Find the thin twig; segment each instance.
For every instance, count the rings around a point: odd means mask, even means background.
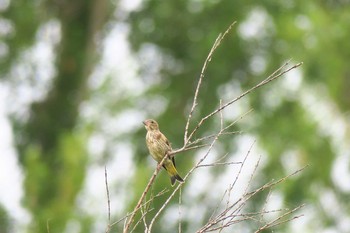
[[[130,227],[130,226],[134,220],[135,215],[141,206],[142,203],[154,181],[162,166],[164,162],[168,157],[169,155],[167,154],[157,166],[154,172],[145,189],[142,194],[133,211],[124,228],[123,233],[127,233]]]
[[[270,189],[276,185],[284,181],[290,177],[295,175],[304,170],[308,166],[306,166],[274,182],[270,182],[255,190],[251,192],[245,194],[234,203],[227,205],[225,209],[219,214],[215,218],[211,217],[209,221],[200,229],[196,233],[201,233],[215,231],[225,228],[233,224],[244,221],[249,219],[260,222],[259,218],[255,220],[254,216],[258,216],[265,213],[270,213],[279,211],[281,210],[277,210],[267,211],[263,209],[261,212],[249,213],[243,214],[239,213],[247,202],[250,199],[258,193],[259,193],[266,189]],[[290,221],[296,218],[301,217],[299,216],[288,219],[289,220],[279,221],[284,217],[293,213],[304,206],[300,205],[292,210],[288,211],[262,227],[258,228],[261,230],[269,228],[275,226],[284,222]],[[235,219],[238,217],[243,217],[240,219]],[[225,223],[223,222],[229,220]],[[218,227],[217,225],[221,223]]]
[[[108,223],[107,228],[105,232],[108,233],[110,232],[111,226],[111,217],[110,204],[110,200],[109,189],[108,184],[107,173],[107,169],[105,165],[105,183],[107,196],[108,212]]]
[[[282,215],[273,220],[261,227],[253,233],[258,233],[268,228],[270,228],[292,220],[300,217],[304,215],[295,216],[292,218],[281,221],[278,220],[280,220],[286,216],[287,216],[295,212],[305,206],[305,204],[302,204],[289,211],[288,211]]]
[[[253,147],[256,141],[254,141],[249,148],[246,154],[240,167],[238,173],[235,178],[235,179],[232,184],[232,187],[234,187],[238,179],[239,178],[242,171],[243,167],[244,166],[247,159],[250,154]]]
[[[198,103],[197,104],[197,99],[198,95],[201,85],[203,79],[205,75],[205,72],[207,68],[208,64],[211,60],[214,52],[221,43],[221,42],[226,36],[230,31],[235,24],[236,22],[235,20],[227,29],[223,34],[219,34],[219,35],[215,41],[206,59],[202,68],[200,76],[197,85],[191,109],[189,114],[188,117],[185,128],[184,141],[184,148],[187,144],[189,140],[188,140],[187,134],[188,136],[188,130],[190,122],[191,119],[194,111]]]
[[[263,207],[261,213],[260,217],[259,219],[261,223],[263,220],[264,215],[263,215],[266,211],[268,202],[270,199],[270,197],[272,193],[272,189],[270,188],[268,192],[267,197],[265,199]]]
[[[153,198],[149,200],[148,200],[141,205],[140,208],[148,204],[152,201],[153,201],[153,199],[158,197],[168,192],[170,190],[166,189],[164,189],[157,194],[158,195],[153,196]],[[127,214],[127,215],[112,223],[111,226],[112,228],[112,226],[117,224],[131,216],[134,212],[136,212],[140,209],[136,209],[136,210],[132,212]]]
[[[223,111],[221,111],[220,114],[220,129],[222,132],[224,127],[222,126],[224,125],[223,120]],[[219,104],[219,108],[223,107],[222,106],[222,99],[220,99]]]
[[[215,139],[220,133],[220,136],[225,135],[231,132],[224,132],[227,131],[229,129],[239,121],[245,117],[247,115],[253,111],[253,109],[250,109],[228,125],[221,130],[220,131],[220,132],[215,134],[203,137],[203,138],[197,139],[198,143],[199,141],[203,141],[205,137],[205,139],[213,138]],[[171,150],[173,151],[169,152],[169,155],[172,156],[176,154],[181,153],[187,150],[189,148],[193,149],[191,148],[193,147],[186,147],[195,143],[188,143],[188,144],[179,149]],[[203,144],[206,146],[208,146],[208,144]]]
[[[197,131],[198,129],[207,119],[216,114],[237,101],[250,93],[255,90],[263,86],[280,77],[292,70],[302,65],[303,64],[302,62],[294,65],[286,70],[282,70],[290,63],[287,62],[275,71],[268,77],[262,81],[258,84],[251,88],[246,91],[239,96],[231,100],[222,106],[212,112],[201,119],[200,121],[193,130],[187,138],[186,136],[186,142],[188,142],[193,136]]]
[[[217,163],[203,164],[198,166],[198,168],[205,167],[220,166],[218,165],[225,166],[236,164],[242,164],[242,162],[223,162],[221,163]]]
[[[178,208],[179,218],[178,222],[179,220],[178,227],[178,233],[181,233],[182,231],[181,216],[181,212],[182,196],[182,190],[180,187],[179,192],[179,204]]]
[[[200,142],[214,138],[217,134],[215,133],[216,134],[212,134],[205,136],[204,136],[193,141],[192,142],[188,142],[188,144],[186,148],[183,150],[185,150],[191,146],[192,145],[198,144]],[[232,131],[228,132],[224,132],[223,131],[222,136],[225,135],[241,134],[244,132],[242,131]]]
[[[256,173],[258,167],[260,163],[261,157],[261,155],[260,155],[256,163],[255,164],[254,169],[250,176],[248,183],[244,192],[244,194],[246,194],[248,190],[248,189],[250,186],[254,176]],[[254,142],[255,144],[255,141]]]
[[[145,216],[154,209],[152,208],[153,209],[149,209],[144,212],[142,209],[142,207],[140,207],[141,215],[142,213],[141,217],[136,223],[130,231],[130,233],[134,231],[139,223],[142,221],[144,221],[144,222],[146,225],[146,227],[147,229],[147,225],[146,223],[145,220]]]
[[[144,208],[140,208],[142,216],[141,218],[143,222],[145,228],[145,232],[147,232],[148,227],[147,224],[145,216],[146,216],[146,214],[150,211],[147,211],[147,208],[145,212],[143,209]],[[135,223],[134,230],[136,226],[136,225]],[[133,231],[132,229],[131,233]]]
[[[209,146],[211,144],[205,143],[207,144],[203,144],[192,146],[190,146],[180,150],[181,151],[173,151],[172,150],[171,155],[177,154],[181,152],[181,153],[187,151],[191,150],[198,149]]]

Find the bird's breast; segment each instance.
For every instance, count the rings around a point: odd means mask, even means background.
[[[148,132],[146,136],[146,143],[150,153],[153,158],[154,159],[158,162],[160,162],[163,158],[167,152],[171,150],[164,140],[162,140],[160,133],[150,132]]]

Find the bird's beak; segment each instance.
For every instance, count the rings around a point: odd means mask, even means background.
[[[146,124],[147,126],[146,121],[141,122],[146,126]]]

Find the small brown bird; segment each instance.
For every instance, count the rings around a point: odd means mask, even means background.
[[[172,150],[171,146],[168,140],[159,130],[158,124],[155,120],[150,119],[143,121],[143,123],[147,131],[146,138],[146,143],[150,153],[154,160],[160,163],[166,154]],[[171,184],[174,185],[176,180],[183,183],[183,180],[178,173],[175,166],[175,161],[173,156],[171,156],[164,161],[163,166],[170,176]]]

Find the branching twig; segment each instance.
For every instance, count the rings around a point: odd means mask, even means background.
[[[263,86],[287,73],[292,70],[302,65],[302,63],[300,63],[296,64],[291,67],[284,70],[282,70],[290,64],[287,62],[275,71],[267,78],[262,81],[258,84],[251,88],[246,91],[239,96],[231,100],[222,106],[212,112],[206,116],[202,118],[196,126],[192,131],[189,136],[186,136],[186,142],[184,146],[185,147],[187,142],[190,141],[193,136],[204,122],[211,117],[237,101],[250,93],[255,90]]]
[[[188,135],[188,130],[190,122],[191,119],[194,111],[197,105],[197,100],[202,81],[205,75],[205,72],[207,68],[208,64],[211,60],[214,52],[221,43],[222,41],[230,31],[235,24],[236,22],[235,20],[227,29],[223,34],[219,34],[219,35],[215,41],[206,59],[202,68],[200,76],[197,85],[191,109],[189,114],[188,117],[185,128],[184,141],[184,146],[186,146],[189,140]]]
[[[273,220],[261,227],[257,230],[256,229],[255,233],[258,233],[268,228],[279,225],[286,222],[293,220],[302,216],[304,215],[293,216],[295,217],[293,217],[285,220],[279,221],[283,218],[289,215],[290,215],[300,209],[306,205],[304,204],[302,204],[289,211],[288,211],[282,215]]]
[[[193,99],[192,105],[188,115],[184,133],[184,143],[182,147],[178,149],[169,152],[158,165],[140,197],[132,212],[118,221],[110,224],[110,203],[107,179],[107,172],[105,169],[105,174],[108,204],[108,227],[105,233],[109,233],[111,226],[125,220],[124,224],[123,233],[128,233],[134,230],[142,220],[145,227],[145,232],[150,233],[155,222],[170,201],[180,189],[184,183],[179,183],[173,190],[160,208],[155,214],[147,226],[146,216],[151,210],[146,207],[146,197],[150,189],[166,158],[182,152],[206,147],[207,149],[203,156],[199,160],[190,170],[184,178],[185,183],[190,175],[197,169],[201,167],[205,167],[221,165],[225,165],[240,164],[240,168],[235,179],[226,191],[222,201],[226,194],[228,198],[225,209],[215,216],[213,214],[207,224],[201,228],[198,232],[204,232],[216,230],[221,230],[235,223],[245,220],[249,220],[260,221],[256,216],[260,216],[267,211],[264,209],[256,214],[242,214],[241,211],[249,199],[267,188],[271,188],[289,177],[289,175],[275,182],[268,183],[257,189],[252,192],[247,191],[251,184],[253,176],[257,170],[258,162],[255,167],[243,195],[234,203],[230,203],[230,197],[234,186],[239,178],[244,165],[247,158],[250,153],[251,147],[242,162],[233,162],[219,161],[209,164],[203,164],[217,141],[221,136],[233,134],[231,128],[235,123],[253,110],[250,110],[234,121],[226,126],[224,125],[223,110],[253,91],[280,77],[290,71],[300,66],[303,63],[299,63],[288,68],[288,62],[283,65],[275,71],[268,77],[253,87],[249,89],[237,97],[225,103],[220,102],[218,107],[199,121],[189,133],[189,128],[193,114],[198,104],[198,97],[202,82],[204,78],[207,67],[212,58],[215,51],[229,32],[235,23],[234,21],[224,33],[219,35],[215,41],[203,65],[197,84]],[[220,131],[211,135],[207,135],[192,141],[196,133],[203,123],[218,113],[220,114]],[[278,222],[281,223],[280,218],[273,222],[270,222],[269,224],[260,228],[265,229],[274,225]],[[136,214],[141,210],[141,218],[131,227],[135,219]],[[181,219],[177,230],[181,231]],[[181,199],[179,199],[179,205],[181,205]],[[293,211],[285,215],[286,216],[294,212]],[[215,211],[219,211],[219,206]]]
[[[196,233],[201,233],[215,231],[229,226],[233,224],[247,220],[259,221],[259,217],[257,220],[251,216],[260,216],[263,214],[275,212],[282,210],[267,211],[264,209],[260,212],[242,214],[238,212],[240,212],[249,199],[266,189],[270,189],[280,183],[284,181],[290,177],[295,175],[305,169],[308,166],[306,166],[274,182],[270,182],[255,190],[251,192],[245,194],[235,202],[230,205],[227,205],[225,209],[219,214],[215,217],[211,217],[209,221],[200,229]],[[299,209],[305,205],[300,205],[292,210],[286,212],[272,221],[259,228],[257,231],[258,232],[285,222],[290,221],[301,216],[297,216],[286,220],[280,221],[283,218],[290,215],[295,212]],[[227,219],[228,221],[224,223]],[[220,226],[216,225],[220,224]]]
[[[153,174],[146,187],[141,196],[134,209],[134,210],[126,223],[125,227],[124,228],[123,233],[127,233],[132,223],[137,212],[140,208],[142,203],[145,198],[157,175],[162,167],[162,166],[164,162],[168,157],[170,155],[166,155],[158,165]]]

